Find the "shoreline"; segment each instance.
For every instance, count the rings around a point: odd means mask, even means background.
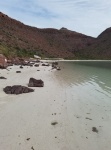
[[[51,66],[41,66],[37,67],[30,67],[24,66],[24,68],[20,69],[19,66],[11,66],[7,68],[11,71],[5,70],[0,70],[0,76],[3,76],[7,78],[6,80],[0,80],[0,134],[0,145],[1,149],[6,150],[32,150],[30,149],[38,150],[36,149],[43,150],[80,150],[95,150],[106,150],[104,149],[110,150],[111,146],[108,138],[108,135],[110,139],[110,127],[111,121],[109,118],[109,112],[107,111],[101,113],[103,110],[102,106],[98,107],[100,101],[95,102],[87,99],[83,97],[83,99],[79,100],[79,92],[76,96],[76,91],[69,92],[69,89],[67,92],[67,86],[65,86],[62,79],[60,83],[58,79],[57,79],[61,71],[51,70]],[[20,84],[24,86],[27,86],[30,77],[33,77],[37,79],[42,79],[44,82],[44,88],[34,87],[35,91],[31,93],[22,94],[18,95],[8,95],[3,92],[3,88],[8,85]],[[92,127],[96,126],[99,133],[92,132]],[[109,106],[110,102],[105,104],[103,99],[101,105]],[[22,70],[20,74],[15,73],[18,70]],[[107,118],[104,121],[102,117]],[[36,71],[39,69],[41,71]],[[108,121],[108,125],[106,121]]]

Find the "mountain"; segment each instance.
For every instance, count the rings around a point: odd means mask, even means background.
[[[21,57],[28,56],[35,54],[37,54],[43,57],[57,57],[77,59],[75,53],[77,50],[86,49],[84,48],[88,46],[87,45],[92,43],[94,40],[94,38],[72,31],[69,30],[65,28],[62,28],[59,30],[51,28],[45,29],[41,29],[33,27],[28,26],[18,21],[13,19],[2,13],[0,13],[0,53],[4,53],[6,56],[11,57],[17,56]]]
[[[107,29],[100,34],[95,40],[92,44],[85,48],[83,51],[79,50],[78,53],[81,54],[82,54],[82,58],[87,59],[102,59],[111,60],[111,28],[109,28]]]
[[[49,57],[51,58],[56,57],[68,59],[111,59],[111,43],[110,39],[111,35],[111,28],[108,29],[101,34],[96,38],[91,37],[74,31],[69,30],[66,28],[62,27],[62,28],[58,30],[58,29],[49,28],[43,29],[38,28],[29,26],[9,17],[1,12],[0,13],[0,53],[3,53],[6,57],[10,57],[9,58],[18,56],[19,57],[31,57],[35,54],[36,54],[43,57]]]

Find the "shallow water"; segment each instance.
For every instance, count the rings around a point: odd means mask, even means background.
[[[97,150],[111,150],[111,134],[110,130],[111,126],[111,83],[110,79],[111,75],[111,62],[59,62],[60,68],[61,66],[61,71],[52,70],[51,67],[45,67],[41,66],[39,67],[40,71],[38,72],[36,67],[23,67],[21,75],[15,74],[19,67],[14,65],[10,71],[5,70],[1,70],[1,75],[5,76],[8,80],[1,80],[0,83],[0,142],[0,148],[4,150],[27,150],[32,148],[42,150]],[[42,79],[45,83],[43,88],[34,88],[35,92],[30,93],[26,94],[16,95],[8,95],[3,92],[3,88],[8,85],[14,85],[18,84],[27,86],[30,76],[38,79]],[[97,133],[92,131],[92,127],[96,127],[98,131]],[[52,122],[57,122],[56,126],[52,126]],[[26,138],[30,138],[29,142]]]
[[[55,73],[57,77],[58,81],[58,82],[62,82],[62,83],[67,90],[69,90],[73,91],[76,95],[78,98],[78,96],[82,98],[83,98],[84,95],[87,99],[94,99],[94,101],[98,99],[99,100],[106,99],[106,101],[111,101],[111,63],[110,61],[106,62],[98,62],[86,61],[82,61],[78,62],[59,62],[59,64],[61,67],[61,71]]]
[[[67,138],[71,140],[71,133],[70,135],[68,129],[71,129],[74,134],[72,137],[72,149],[70,148],[71,150],[74,148],[76,149],[91,150],[95,149],[96,150],[100,149],[103,150],[110,150],[111,148],[109,141],[111,138],[110,128],[111,124],[111,70],[111,62],[88,62],[82,61],[80,62],[60,62],[59,64],[61,68],[61,71],[55,72],[55,76],[57,80],[56,82],[59,84],[64,91],[64,94],[66,99],[66,103],[67,109],[66,107],[68,125],[66,133],[67,137]],[[97,128],[99,132],[97,134],[92,132],[92,127],[96,127]]]

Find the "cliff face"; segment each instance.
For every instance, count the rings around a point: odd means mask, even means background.
[[[26,54],[27,55],[35,54],[35,53],[41,56],[52,57],[72,58],[75,58],[76,60],[75,52],[80,49],[83,49],[88,46],[87,45],[92,43],[94,40],[94,38],[88,36],[72,31],[65,29],[67,28],[62,28],[59,30],[50,28],[48,29],[41,29],[25,25],[22,23],[13,19],[2,13],[0,13],[0,51],[3,51],[5,55],[16,56],[16,55],[21,56]]]
[[[110,59],[111,57],[111,43],[109,38],[111,37],[111,33],[110,31],[111,29],[108,29],[101,34],[98,38],[94,38],[83,34],[68,30],[68,29],[64,28],[64,27],[59,30],[51,28],[45,29],[41,29],[33,27],[28,26],[18,21],[13,19],[2,13],[0,13],[0,53],[3,53],[5,56],[12,57],[16,56],[23,57],[33,56],[35,54],[39,55],[43,57],[57,57],[73,59],[92,59],[90,58],[97,59],[95,58],[102,59],[100,58],[107,59],[105,58]]]

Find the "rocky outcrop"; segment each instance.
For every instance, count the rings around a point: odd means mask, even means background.
[[[13,86],[7,86],[2,90],[7,94],[20,94],[25,93],[34,92],[34,90],[30,88],[23,86],[19,85],[15,85]]]
[[[7,61],[6,57],[2,54],[0,54],[0,68],[2,69],[6,69],[7,67]]]
[[[44,85],[44,83],[41,79],[39,80],[32,78],[29,79],[28,87],[43,87]]]

